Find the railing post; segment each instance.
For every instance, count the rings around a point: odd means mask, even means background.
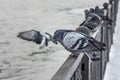
[[[82,80],[89,80],[89,59],[85,54],[82,60],[81,70],[82,72],[81,71],[82,75]]]
[[[104,79],[103,78],[103,52],[101,50],[101,56],[100,67],[101,65],[100,70],[101,68],[100,73],[101,79],[100,80]],[[101,42],[103,42],[104,37],[103,36],[104,32],[103,34],[103,26],[101,26]]]
[[[113,36],[115,23],[115,18],[114,5],[114,1],[113,0],[109,0],[110,6],[109,4],[108,12],[107,16],[112,20],[112,24],[109,25],[110,31],[111,43],[112,45],[113,43]]]
[[[116,21],[118,9],[118,1],[120,0],[110,0],[110,4],[112,5],[111,8],[111,14],[112,12],[111,16],[113,23],[112,24],[112,28],[114,34],[114,29],[116,28],[114,28],[116,24]]]

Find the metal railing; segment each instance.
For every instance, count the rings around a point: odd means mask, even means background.
[[[68,57],[68,58],[56,73],[52,78],[51,80],[103,80],[106,67],[107,63],[109,60],[109,53],[111,46],[113,42],[113,36],[115,25],[117,12],[118,6],[118,0],[110,0],[110,4],[108,9],[107,10],[108,14],[105,16],[108,16],[111,20],[112,18],[112,25],[110,24],[108,24],[105,20],[104,24],[100,25],[95,32],[90,35],[96,39],[96,40],[106,43],[107,47],[107,49],[106,50],[99,53],[96,53],[100,56],[101,60],[97,61],[91,61],[85,54],[81,53],[80,53],[78,57]]]

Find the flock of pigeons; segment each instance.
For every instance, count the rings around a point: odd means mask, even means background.
[[[95,8],[90,8],[88,11],[88,9],[84,11],[85,13],[85,20],[79,25],[80,26],[75,29],[77,30],[61,30],[63,29],[57,30],[55,31],[53,37],[52,35],[48,33],[42,34],[38,31],[37,30],[33,30],[25,31],[18,33],[17,37],[18,37],[24,40],[31,41],[35,42],[36,44],[40,44],[40,48],[43,48],[43,46],[48,46],[49,41],[51,41],[55,44],[57,44],[59,42],[67,51],[71,52],[71,56],[76,56],[81,52],[87,53],[90,52],[100,52],[105,50],[106,48],[106,44],[101,42],[99,42],[92,37],[90,35],[91,32],[95,32],[97,27],[98,27],[106,21],[111,24],[112,22],[112,20],[107,17],[109,16],[106,16],[107,12],[108,12],[108,8],[109,4],[108,3],[104,3],[103,6],[103,8],[99,8],[97,5]]]

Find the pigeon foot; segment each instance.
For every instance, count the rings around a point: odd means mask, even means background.
[[[79,55],[72,53],[68,56],[75,57],[77,57]]]

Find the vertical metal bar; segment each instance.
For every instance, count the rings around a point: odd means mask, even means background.
[[[100,73],[100,77],[101,79],[100,80],[104,79],[103,78],[102,72],[103,74],[102,70],[103,70],[102,66],[102,62],[103,58],[102,51],[101,52],[101,56],[100,67],[101,65],[100,70],[101,68]],[[101,42],[103,42],[103,26],[101,26]]]

